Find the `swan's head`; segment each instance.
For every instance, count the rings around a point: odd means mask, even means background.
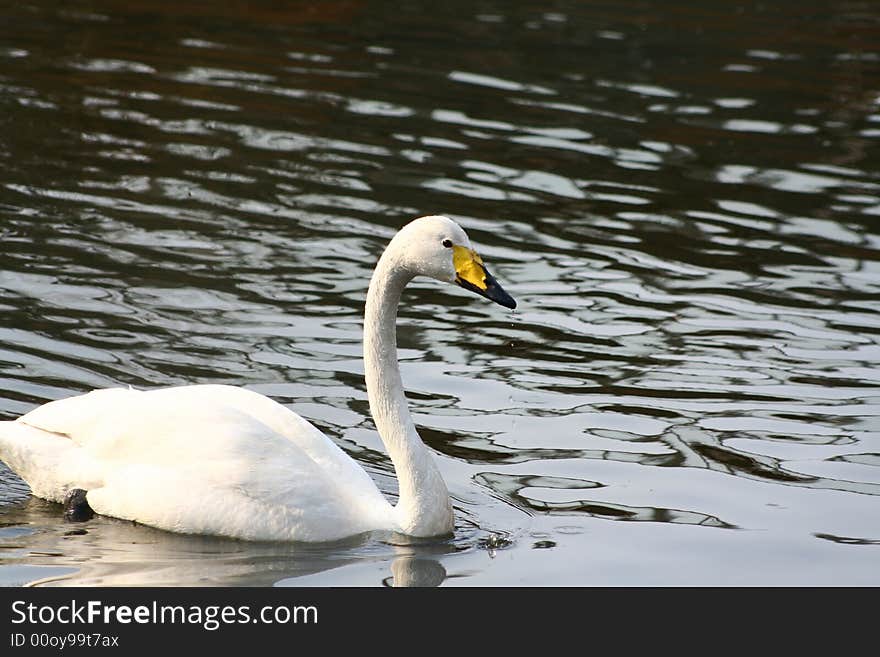
[[[424,275],[446,283],[454,283],[508,308],[516,308],[516,302],[500,285],[487,270],[481,258],[472,247],[469,238],[459,225],[445,216],[425,216],[414,220],[402,228],[394,239],[401,247],[403,262],[413,275]]]

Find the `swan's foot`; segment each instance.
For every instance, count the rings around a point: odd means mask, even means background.
[[[86,499],[87,491],[77,488],[69,490],[64,499],[64,519],[70,522],[82,522],[91,519],[95,514]]]

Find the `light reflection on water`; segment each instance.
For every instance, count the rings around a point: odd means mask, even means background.
[[[261,545],[179,536],[100,517],[79,528],[58,523],[58,507],[30,498],[18,478],[0,468],[0,583],[374,585],[754,583],[877,584],[880,561],[878,390],[878,233],[873,219],[880,213],[880,51],[865,37],[878,20],[854,2],[839,10],[816,5],[794,29],[776,29],[784,8],[745,7],[736,17],[674,3],[666,17],[636,2],[598,8],[560,1],[551,12],[526,1],[504,9],[453,5],[389,13],[380,3],[323,3],[320,11],[163,8],[164,21],[140,6],[125,10],[98,2],[85,11],[31,5],[11,12],[15,30],[0,50],[1,179],[0,188],[0,418],[12,418],[39,403],[101,386],[218,382],[246,385],[286,403],[332,435],[393,497],[394,475],[369,418],[360,358],[361,307],[372,265],[394,230],[416,214],[444,212],[459,220],[520,306],[511,314],[427,281],[414,284],[400,313],[400,355],[413,413],[449,484],[459,519],[454,540],[411,544],[391,536],[366,536],[330,546]]]

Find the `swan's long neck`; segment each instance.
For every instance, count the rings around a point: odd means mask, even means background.
[[[394,512],[401,531],[414,536],[431,536],[451,532],[453,528],[453,516],[447,488],[431,455],[419,437],[408,409],[397,358],[396,335],[397,310],[403,289],[413,277],[401,264],[393,241],[381,258],[372,277],[367,296],[364,329],[364,353],[365,373],[370,409],[379,433],[394,465],[399,484],[399,500]]]

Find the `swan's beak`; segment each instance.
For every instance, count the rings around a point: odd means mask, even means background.
[[[456,272],[456,283],[460,286],[487,298],[505,307],[512,309],[516,308],[516,301],[507,293],[487,270],[480,256],[474,250],[454,244],[453,249],[453,259]]]

